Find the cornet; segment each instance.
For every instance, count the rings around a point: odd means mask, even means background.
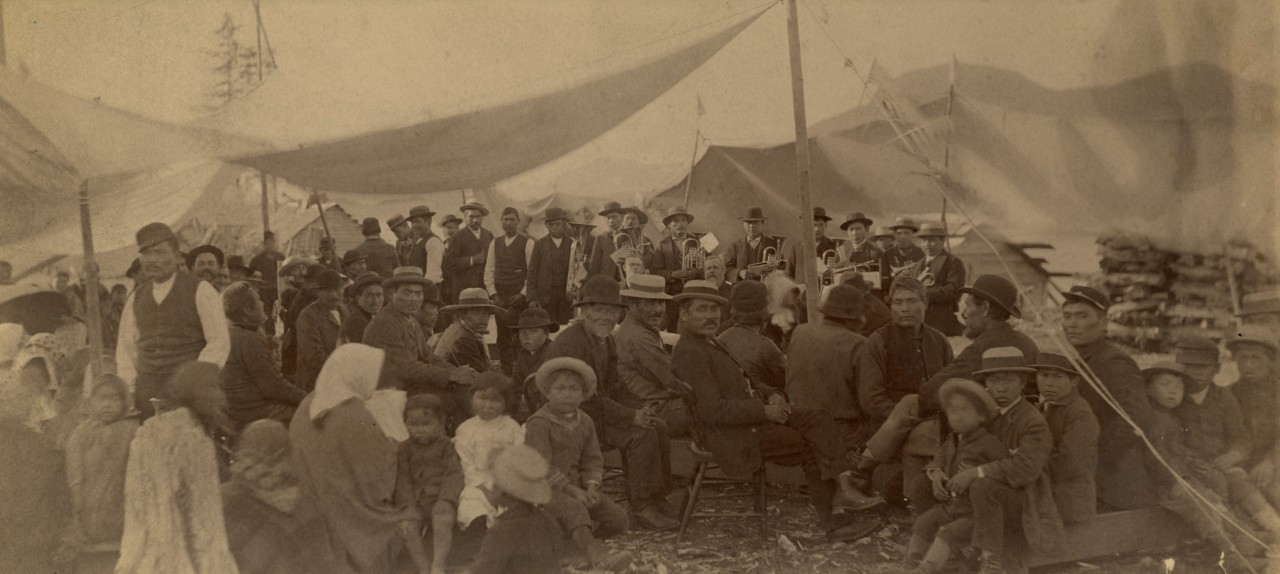
[[[702,270],[707,253],[697,238],[690,237],[681,242],[682,257],[681,262],[681,268],[684,270]]]

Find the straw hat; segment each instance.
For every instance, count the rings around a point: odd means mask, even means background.
[[[544,505],[550,502],[553,494],[548,477],[550,472],[549,464],[536,450],[526,444],[514,444],[502,450],[495,456],[491,465],[491,472],[496,486],[504,492],[516,499],[535,505]]]
[[[932,222],[924,222],[919,225],[919,229],[915,236],[922,238],[935,237],[939,237],[943,238],[947,237],[947,232],[945,226],[940,223]]]
[[[555,373],[564,370],[573,371],[582,377],[586,386],[584,390],[584,401],[593,396],[597,388],[597,377],[593,368],[581,360],[571,357],[557,357],[544,362],[536,372],[535,383],[539,391],[545,396],[549,394],[552,377]]]
[[[452,312],[463,311],[471,309],[485,309],[495,313],[501,310],[501,308],[492,304],[486,290],[482,288],[467,288],[462,290],[459,294],[457,303],[443,307],[440,311],[447,312]]]
[[[892,230],[896,230],[900,228],[904,228],[912,230],[913,232],[918,231],[919,227],[912,218],[906,217],[897,217],[893,224],[888,227]]]
[[[627,277],[628,288],[620,291],[620,296],[640,299],[671,300],[672,296],[665,293],[665,280],[660,276],[654,275],[638,274]]]
[[[475,201],[466,203],[459,208],[459,211],[464,213],[469,210],[481,211],[482,216],[489,216],[489,209],[481,203]]]
[[[720,293],[716,285],[710,281],[704,280],[693,280],[685,283],[680,293],[672,297],[676,301],[682,301],[690,299],[703,299],[713,301],[721,305],[728,305],[729,301],[720,295]]]
[[[1028,362],[1022,351],[1015,347],[995,347],[985,351],[982,356],[981,363],[981,369],[973,372],[972,376],[976,377],[1005,372],[1034,374],[1036,370],[1030,367]]]
[[[946,404],[951,397],[956,396],[961,397],[969,401],[982,416],[987,420],[994,418],[999,413],[999,406],[987,390],[976,382],[968,379],[953,378],[945,381],[939,389],[939,403]]]
[[[1244,344],[1252,344],[1262,346],[1269,349],[1273,353],[1280,351],[1280,345],[1269,329],[1256,325],[1243,325],[1226,335],[1224,343],[1228,351],[1235,353],[1238,346]]]
[[[382,282],[382,286],[386,289],[390,290],[402,284],[417,284],[424,286],[424,294],[429,289],[435,286],[433,282],[425,278],[421,269],[413,266],[403,266],[394,268],[392,276]]]

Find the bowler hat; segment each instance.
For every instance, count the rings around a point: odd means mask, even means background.
[[[953,378],[945,381],[938,390],[939,402],[945,405],[951,397],[961,397],[970,402],[979,413],[987,420],[994,418],[999,412],[999,407],[989,392],[975,381],[958,378]]]
[[[963,287],[959,290],[963,293],[968,293],[981,298],[1003,309],[1015,318],[1022,318],[1017,305],[1018,295],[1016,287],[1010,282],[1002,277],[988,274],[979,276],[970,287]]]
[[[1245,295],[1242,299],[1241,309],[1237,316],[1241,317],[1259,314],[1280,314],[1280,290],[1275,291],[1252,293]]]
[[[821,207],[813,207],[813,216],[815,221],[819,220],[828,222],[834,219],[827,215],[825,208]]]
[[[845,230],[854,223],[863,223],[866,228],[870,230],[874,222],[862,212],[853,212],[847,216],[845,221],[841,224],[840,229]]]
[[[1185,382],[1191,379],[1190,375],[1186,371],[1179,363],[1167,360],[1163,360],[1156,363],[1150,367],[1142,369],[1141,373],[1145,380],[1149,382],[1155,375],[1162,374],[1172,374],[1183,378]]]
[[[1226,334],[1224,344],[1230,352],[1235,353],[1237,346],[1247,344],[1258,345],[1269,349],[1273,354],[1280,351],[1280,344],[1268,328],[1257,325],[1243,325]]]
[[[460,212],[465,213],[470,210],[473,210],[481,212],[482,216],[489,216],[489,209],[480,202],[472,201],[474,202],[468,202],[462,205],[459,209]]]
[[[671,296],[665,293],[665,280],[659,275],[636,274],[627,277],[628,288],[620,291],[620,296],[632,298],[662,300],[672,300]]]
[[[327,270],[333,270],[325,265],[312,261],[307,265],[304,277],[304,287],[312,289],[319,288],[320,276]]]
[[[623,212],[624,214],[629,213],[636,215],[640,225],[648,225],[649,218],[646,212],[637,206],[627,206]]]
[[[155,222],[146,225],[139,229],[136,234],[136,242],[140,251],[166,241],[174,242],[175,246],[178,242],[177,236],[168,225],[159,222]]]
[[[842,283],[831,288],[820,307],[821,313],[826,316],[842,319],[856,319],[865,317],[866,311],[864,293],[856,286],[846,283]]]
[[[294,269],[300,266],[304,267],[308,266],[314,261],[309,258],[300,256],[292,256],[285,259],[282,263],[278,271],[278,275],[286,275]]]
[[[492,312],[496,312],[502,309],[491,303],[487,292],[484,288],[474,287],[463,289],[458,296],[457,303],[443,307],[440,311],[447,312],[463,311],[471,309],[486,309]]]
[[[1177,363],[1184,365],[1215,365],[1219,363],[1220,352],[1217,345],[1213,340],[1206,337],[1194,336],[1187,336],[1179,339],[1175,346],[1175,359]]]
[[[569,215],[564,209],[557,207],[548,207],[544,213],[544,221],[548,222],[560,220],[569,220]]]
[[[730,306],[733,311],[745,313],[756,313],[764,310],[769,306],[768,289],[762,282],[755,280],[743,280],[734,284],[730,293]]]
[[[871,236],[871,239],[888,238],[893,238],[894,234],[891,228],[887,226],[880,226],[875,228],[874,232]]]
[[[1063,298],[1068,302],[1076,302],[1090,305],[1106,313],[1110,306],[1110,301],[1109,297],[1098,290],[1087,286],[1074,286],[1067,292],[1062,293]]]
[[[685,216],[690,223],[694,220],[694,216],[683,206],[674,206],[662,220],[664,226],[669,226],[672,219],[678,216]]]
[[[1066,373],[1075,376],[1082,376],[1078,369],[1074,366],[1066,356],[1057,353],[1045,352],[1037,353],[1035,361],[1028,366],[1037,370],[1054,370]]]
[[[934,237],[940,237],[945,238],[947,235],[947,230],[943,224],[934,222],[924,222],[919,225],[919,230],[916,234],[916,236],[921,238]]]
[[[914,232],[920,229],[913,219],[908,217],[897,217],[893,224],[888,227],[892,230],[896,230],[902,228],[910,229]]]
[[[491,464],[491,473],[496,487],[515,499],[534,505],[546,505],[552,500],[552,491],[549,480],[550,466],[544,457],[531,447],[521,442],[509,446],[497,453]]]
[[[433,215],[437,214],[428,207],[424,205],[412,207],[407,218],[410,220],[421,217],[424,218],[435,216]]]
[[[763,209],[760,207],[753,206],[747,208],[746,212],[739,219],[745,222],[758,221],[763,221],[767,219],[764,214]]]
[[[186,256],[186,262],[188,267],[193,267],[198,255],[208,253],[213,255],[219,267],[223,266],[225,259],[223,251],[214,245],[207,244],[198,246],[189,251]]]
[[[981,359],[981,369],[973,372],[972,375],[976,377],[1003,372],[1029,373],[1033,374],[1037,371],[1029,366],[1029,362],[1021,350],[1015,347],[993,347],[984,352]]]
[[[585,383],[584,394],[584,401],[595,394],[597,386],[597,376],[593,368],[581,360],[573,357],[558,357],[547,360],[538,368],[535,378],[535,383],[539,391],[545,396],[549,394],[550,387],[554,373],[564,370],[573,371],[582,377]]]
[[[455,214],[450,213],[447,214],[441,219],[440,224],[443,227],[447,226],[451,224],[462,224],[463,220]]]
[[[704,280],[692,280],[685,283],[680,293],[672,298],[677,301],[682,301],[692,299],[700,299],[709,300],[724,305],[728,305],[728,300],[721,296],[716,285],[710,281]]]
[[[248,275],[250,275],[255,271],[246,265],[242,256],[234,255],[227,258],[227,262],[226,266],[228,270],[239,270],[244,272]]]
[[[574,306],[590,304],[603,304],[624,307],[625,305],[620,298],[618,282],[609,277],[601,275],[597,275],[588,278],[584,283],[579,292],[579,297]]]
[[[376,284],[380,284],[384,281],[378,274],[370,271],[366,271],[357,277],[351,285],[347,287],[346,292],[349,297],[358,297],[366,287]]]
[[[363,261],[367,260],[367,255],[361,251],[354,249],[346,251],[343,257],[342,266],[346,266],[359,261]]]
[[[386,222],[389,229],[394,229],[399,226],[408,223],[408,219],[404,216],[400,214],[396,214],[387,220]]]
[[[516,324],[509,327],[516,330],[524,329],[543,328],[547,329],[552,333],[557,332],[560,326],[557,322],[552,319],[547,311],[539,307],[530,307],[522,311]]]
[[[381,227],[377,218],[371,217],[363,218],[361,225],[362,235],[367,236],[378,235],[381,231]]]
[[[333,269],[325,268],[317,274],[316,281],[316,285],[318,289],[325,290],[340,287],[344,285],[344,279],[342,275]]]
[[[600,216],[606,216],[612,213],[624,214],[625,210],[618,202],[610,201],[605,203],[603,209],[597,214]]]

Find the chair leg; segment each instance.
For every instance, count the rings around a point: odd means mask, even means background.
[[[694,482],[690,488],[688,499],[683,510],[680,524],[676,540],[678,544],[683,542],[687,530],[691,522],[694,511],[706,471],[708,464],[699,461],[696,465]]]
[[[769,539],[768,524],[768,510],[766,496],[766,472],[762,469],[756,473],[756,510],[760,515],[761,537],[766,543]]]

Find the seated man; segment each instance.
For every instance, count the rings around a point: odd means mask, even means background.
[[[877,521],[850,522],[832,514],[835,507],[866,508],[880,502],[864,496],[853,487],[844,445],[834,420],[825,410],[792,408],[781,393],[767,387],[751,384],[738,365],[714,336],[720,322],[720,306],[726,304],[715,285],[707,281],[695,280],[686,283],[676,299],[680,304],[680,339],[673,352],[673,363],[677,377],[691,385],[696,399],[694,416],[700,444],[711,452],[725,474],[737,477],[749,477],[766,462],[803,466],[811,502],[818,513],[820,524],[830,540],[852,540],[865,536],[878,527]]]
[[[781,393],[786,384],[787,357],[772,340],[760,334],[769,317],[767,288],[760,281],[744,280],[733,285],[729,296],[731,325],[718,334],[717,340],[745,372],[752,385],[766,387],[772,391],[766,394]]]
[[[227,415],[233,422],[236,430],[256,420],[270,419],[282,422],[291,421],[295,409],[307,393],[287,380],[282,374],[274,356],[275,344],[258,329],[266,318],[266,312],[256,289],[244,282],[237,282],[230,285],[222,294],[223,305],[228,322],[231,346],[227,361],[221,372],[221,382],[227,398]]]
[[[1064,523],[1082,522],[1096,517],[1097,497],[1095,475],[1097,470],[1099,425],[1093,411],[1077,390],[1084,384],[1084,378],[1064,355],[1042,352],[1031,366],[1037,370],[1036,382],[1041,401],[1039,405],[1052,434],[1053,444],[1049,462],[1049,470],[1055,501]]]
[[[791,403],[798,408],[823,408],[830,412],[839,427],[844,443],[855,448],[863,444],[873,429],[867,416],[860,410],[857,400],[859,381],[856,369],[858,357],[862,354],[867,340],[859,332],[865,320],[864,292],[848,283],[833,286],[821,305],[822,321],[805,323],[794,330],[787,349],[786,392]]]
[[[688,436],[690,429],[690,420],[684,397],[689,391],[689,386],[676,379],[672,371],[670,356],[664,348],[659,330],[664,320],[666,303],[673,297],[665,293],[665,281],[658,275],[628,274],[628,288],[620,292],[628,308],[627,315],[614,335],[618,352],[618,372],[621,383],[632,393],[649,405],[655,405],[655,413],[665,421],[672,436]]]
[[[1277,369],[1277,355],[1280,345],[1268,329],[1254,325],[1243,325],[1232,338],[1229,334],[1224,344],[1238,365],[1239,380],[1229,388],[1240,406],[1244,420],[1253,440],[1253,447],[1243,463],[1251,478],[1273,506],[1280,505],[1280,477],[1276,472],[1276,445],[1277,421],[1280,417],[1280,404],[1277,391],[1280,387],[1280,373]]]
[[[441,311],[453,314],[453,320],[449,327],[442,333],[434,348],[435,355],[444,357],[456,366],[468,366],[478,372],[488,372],[491,367],[491,360],[488,348],[484,340],[490,318],[501,308],[491,303],[487,293],[483,288],[466,288],[459,294],[457,303],[443,307]]]

